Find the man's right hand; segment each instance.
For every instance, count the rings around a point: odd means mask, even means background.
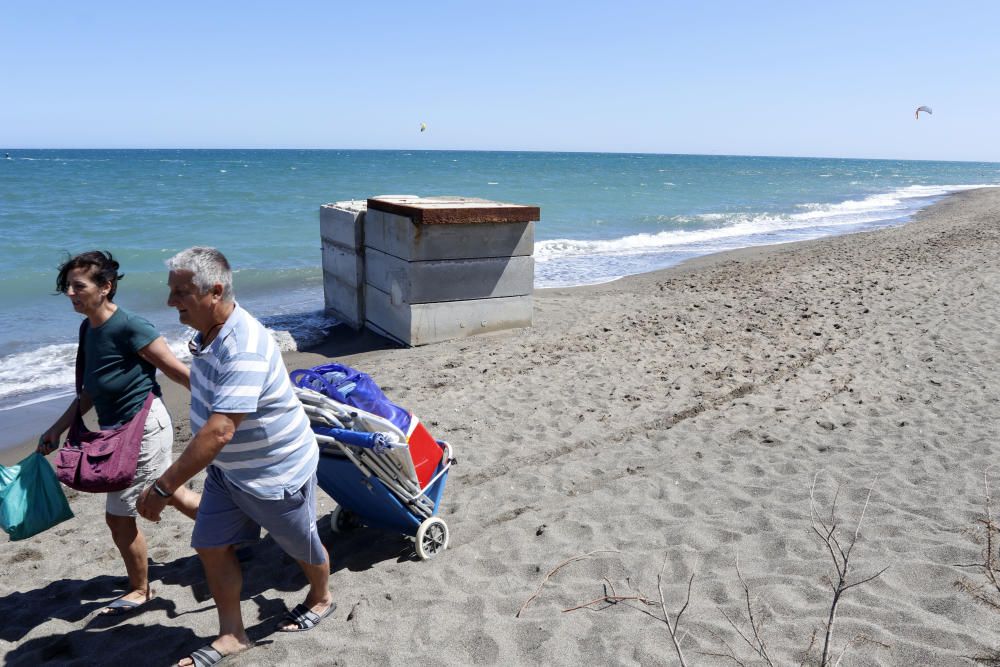
[[[161,513],[168,501],[153,491],[153,485],[151,484],[142,491],[137,502],[137,510],[140,515],[149,521],[158,522],[161,520]]]

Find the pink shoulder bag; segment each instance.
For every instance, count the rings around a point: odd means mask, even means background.
[[[115,429],[98,431],[89,431],[83,422],[78,402],[76,412],[65,443],[56,456],[55,467],[57,478],[65,485],[76,490],[95,493],[121,491],[132,485],[135,476],[146,420],[155,396],[151,391],[139,412],[129,421]],[[78,397],[82,391],[84,356],[84,335],[88,323],[85,319],[81,325],[76,367],[76,384]]]

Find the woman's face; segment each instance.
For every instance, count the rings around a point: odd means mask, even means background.
[[[67,276],[67,288],[65,294],[70,300],[77,313],[88,314],[95,312],[105,301],[111,287],[110,283],[101,286],[97,285],[91,276],[91,270],[88,266],[70,270]]]

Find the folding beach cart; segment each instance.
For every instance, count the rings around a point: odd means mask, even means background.
[[[309,418],[320,448],[320,459],[317,471],[318,484],[338,505],[331,514],[331,529],[342,532],[364,525],[396,532],[413,538],[418,556],[427,560],[446,548],[450,537],[447,525],[437,514],[449,469],[455,460],[450,444],[434,439],[416,416],[389,401],[369,376],[337,363],[297,370],[289,374]]]

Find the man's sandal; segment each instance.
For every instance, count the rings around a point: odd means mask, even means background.
[[[283,632],[302,632],[307,631],[317,626],[322,619],[330,615],[337,607],[336,603],[332,602],[328,608],[320,614],[316,614],[303,604],[298,605],[284,616],[277,630]],[[293,627],[282,627],[280,626],[291,623]]]

